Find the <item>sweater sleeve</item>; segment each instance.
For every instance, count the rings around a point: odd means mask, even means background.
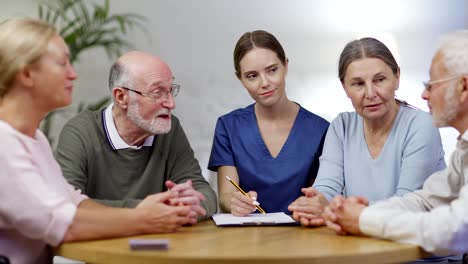
[[[329,201],[336,195],[342,194],[345,185],[344,176],[344,148],[343,144],[345,125],[341,114],[334,120],[332,122],[329,127],[325,138],[325,142],[323,148],[322,155],[320,158],[320,164],[315,182],[314,181],[313,187],[324,195]]]
[[[466,239],[468,232],[468,186],[466,178],[468,157],[459,147],[452,155],[448,169],[438,171],[429,177],[424,184],[422,189],[405,195],[401,197],[394,197],[388,200],[379,202],[365,209],[360,216],[359,223],[362,232],[368,235],[394,240],[399,242],[417,244],[426,250],[437,254],[454,253],[462,253],[468,251],[468,243]]]
[[[205,195],[206,200],[202,201],[202,205],[207,212],[206,218],[212,217],[210,216],[217,212],[217,199],[216,194],[202,175],[200,166],[196,158],[184,131],[179,122],[175,122],[173,123],[175,131],[172,144],[174,144],[170,155],[169,176],[168,174],[168,179],[178,184],[185,182],[188,180],[192,180],[194,189]]]
[[[70,120],[63,128],[60,135],[55,155],[58,162],[62,169],[63,174],[66,179],[72,186],[88,195],[87,188],[89,173],[89,167],[88,160],[93,158],[88,156],[89,155],[86,148],[89,144],[86,143],[89,136],[89,134],[83,127],[83,113],[78,116]],[[131,208],[135,207],[142,201],[139,199],[125,199],[117,200],[97,199],[93,198],[93,200],[102,204],[113,207],[124,208],[122,207]]]
[[[87,159],[85,145],[85,135],[79,130],[79,126],[75,120],[77,118],[73,118],[65,125],[61,131],[55,153],[55,156],[61,168],[65,178],[71,185],[85,193],[86,193],[87,175]]]
[[[365,209],[362,213],[359,220],[359,225],[363,233],[369,235],[397,241],[404,243],[416,244],[422,247],[427,251],[438,254],[457,253],[463,253],[468,251],[468,241],[465,239],[468,234],[468,186],[464,186],[462,190],[459,198],[444,206],[439,207],[427,212],[417,212],[393,208],[375,207],[372,206]]]
[[[408,120],[408,127],[406,133],[402,133],[406,136],[401,159],[401,170],[395,195],[401,196],[406,193],[421,189],[424,181],[434,172],[445,169],[444,153],[440,136],[438,129],[433,126],[430,116],[425,113],[419,113]]]

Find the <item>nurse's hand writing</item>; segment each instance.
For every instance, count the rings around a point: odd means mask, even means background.
[[[245,216],[255,211],[256,210],[256,206],[254,205],[258,205],[260,204],[256,201],[257,197],[257,193],[254,191],[250,191],[247,193],[249,197],[243,195],[241,192],[237,191],[232,193],[231,202],[230,200],[231,209],[231,213],[235,216]]]

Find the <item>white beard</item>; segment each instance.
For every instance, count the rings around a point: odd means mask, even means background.
[[[171,119],[167,120],[162,119],[157,117],[157,116],[162,114],[166,114],[171,115],[167,110],[163,110],[155,114],[151,120],[146,120],[142,118],[139,114],[139,106],[136,100],[131,97],[128,106],[127,117],[140,128],[154,135],[161,134],[165,134],[169,132],[171,128]]]
[[[433,122],[436,127],[444,127],[449,126],[450,122],[454,120],[456,117],[458,113],[457,104],[457,99],[455,94],[456,86],[455,84],[449,87],[448,87],[445,98],[445,108],[443,112],[441,113],[434,113],[433,111]]]

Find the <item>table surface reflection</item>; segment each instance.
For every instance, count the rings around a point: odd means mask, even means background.
[[[201,263],[205,264],[216,263],[267,263],[271,264],[278,263],[397,263],[416,259],[426,255],[418,246],[396,243],[367,237],[337,236],[331,231],[323,227],[317,228],[306,228],[298,226],[269,226],[247,227],[218,227],[210,220],[190,227],[183,227],[177,233],[146,235],[114,239],[81,242],[65,243],[56,249],[56,255],[79,260],[92,264],[110,263],[115,264],[132,263],[136,264],[145,263],[166,263],[170,264],[187,263]],[[163,250],[131,251],[127,241],[134,238],[145,239],[169,239],[169,250]]]

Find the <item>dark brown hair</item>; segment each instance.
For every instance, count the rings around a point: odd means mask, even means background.
[[[347,68],[353,61],[364,58],[377,58],[382,60],[386,64],[390,67],[395,76],[399,73],[400,69],[395,59],[390,51],[383,43],[376,39],[372,38],[361,38],[361,39],[352,41],[347,44],[343,50],[340,56],[338,70],[340,82],[344,84],[344,80]]]
[[[276,54],[284,66],[287,60],[284,50],[279,41],[271,33],[261,30],[255,30],[257,31],[248,32],[244,33],[239,39],[236,44],[233,55],[234,60],[234,64],[236,76],[240,79],[240,62],[243,57],[251,50],[256,47],[270,50],[276,53]]]

